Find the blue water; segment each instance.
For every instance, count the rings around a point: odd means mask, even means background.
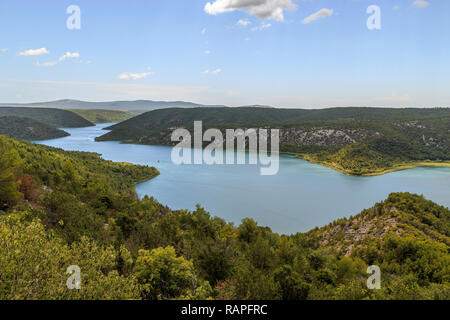
[[[364,209],[372,207],[376,202],[383,201],[392,192],[410,192],[424,195],[429,199],[450,208],[450,168],[419,168],[373,177],[351,177],[327,168],[288,156],[281,156],[279,173],[274,176],[261,176],[258,166],[240,165],[227,166],[223,165],[186,165],[176,166],[171,161],[171,147],[122,144],[115,142],[95,142],[94,138],[105,133],[103,129],[109,124],[102,124],[91,128],[63,129],[70,133],[70,137],[44,141],[38,143],[69,150],[87,151],[100,153],[104,159],[153,166],[159,169],[161,174],[155,179],[139,184],[136,189],[139,196],[149,195],[173,209],[194,209],[198,203],[213,215],[239,224],[242,219],[247,217],[255,219],[261,226],[269,226],[273,231],[287,234],[307,231],[317,226],[323,226],[339,218],[355,215]]]

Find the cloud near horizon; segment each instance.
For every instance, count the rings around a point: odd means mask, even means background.
[[[431,4],[427,1],[423,0],[417,0],[413,2],[413,6],[420,8],[425,8],[429,6]]]
[[[216,75],[220,73],[221,71],[221,69],[210,70],[208,69],[202,72],[202,73],[206,75]]]
[[[293,0],[216,0],[213,2],[208,2],[204,8],[205,12],[211,15],[216,15],[221,13],[230,12],[237,10],[242,10],[256,17],[264,19],[272,19],[280,21],[284,21],[284,10],[295,10],[297,6],[293,2]]]
[[[153,72],[135,73],[123,72],[123,73],[119,75],[119,79],[122,80],[132,80],[134,81],[145,78],[153,74]]]
[[[306,18],[302,21],[302,24],[308,24],[318,19],[325,18],[333,15],[334,10],[332,9],[323,8],[318,11],[312,14]]]
[[[49,54],[50,52],[45,48],[42,48],[38,49],[30,49],[19,53],[19,55],[24,56],[37,56],[45,54]]]
[[[42,63],[37,62],[36,64],[37,66],[46,67],[51,67],[56,65],[62,62],[67,59],[78,59],[80,56],[81,55],[77,52],[72,52],[74,53],[68,52],[67,52],[56,61],[54,61]]]

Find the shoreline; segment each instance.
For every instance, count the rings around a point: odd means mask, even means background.
[[[399,164],[391,168],[381,169],[378,171],[370,172],[362,174],[355,174],[348,170],[346,170],[334,163],[315,161],[310,158],[306,155],[298,154],[293,154],[297,158],[307,161],[311,163],[321,165],[339,172],[350,176],[361,177],[369,177],[380,176],[391,173],[401,171],[417,168],[424,167],[439,167],[443,168],[450,167],[450,161],[441,161],[443,162],[435,161],[423,161],[411,162]]]
[[[357,177],[370,177],[379,176],[395,172],[422,167],[450,167],[450,161],[426,161],[428,160],[421,161],[402,163],[395,166],[391,168],[381,169],[378,171],[370,172],[362,174],[355,174],[348,170],[346,170],[334,163],[323,162],[319,161],[315,161],[310,158],[308,154],[304,154],[292,152],[279,152],[280,155],[289,155],[302,160],[308,161],[308,162],[326,167],[347,175]],[[140,143],[136,141],[107,140],[99,140],[95,139],[96,142],[116,141],[122,144],[150,145],[159,146],[171,147],[171,146],[160,144],[152,144]]]

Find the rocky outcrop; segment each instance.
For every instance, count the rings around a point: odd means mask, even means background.
[[[294,128],[282,129],[280,132],[280,142],[297,146],[316,146],[327,147],[331,146],[336,147],[340,147],[351,144],[356,142],[360,142],[372,137],[380,136],[380,132],[365,130],[367,129],[334,129],[317,127],[309,129],[301,128]]]

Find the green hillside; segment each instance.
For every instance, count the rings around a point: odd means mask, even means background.
[[[11,117],[0,117],[0,135],[4,135],[10,137],[23,140],[29,140],[34,141],[52,139],[64,137],[70,135],[66,132],[55,128],[55,127],[47,125],[41,122],[27,118],[23,118],[10,116]]]
[[[123,111],[107,110],[97,109],[93,110],[73,109],[68,110],[71,111],[81,116],[91,122],[96,123],[116,123],[124,121],[129,119],[133,116],[128,113]]]
[[[198,108],[196,109],[168,109],[149,112],[110,127],[111,131],[96,139],[101,142],[111,140],[145,144],[174,145],[170,138],[173,128],[183,127],[192,130],[194,121],[202,120],[204,130],[214,127],[219,129],[234,128],[273,128],[280,129],[280,151],[293,153],[304,159],[321,164],[351,175],[374,175],[419,166],[450,166],[450,108],[426,109],[341,108],[316,110],[299,110],[251,108]]]
[[[200,207],[192,212],[185,210],[174,211],[148,197],[138,200],[133,190],[133,184],[158,175],[157,169],[101,160],[97,154],[65,151],[0,137],[0,196],[0,299],[208,299],[277,299],[296,300],[311,299],[450,299],[450,211],[420,196],[405,193],[393,194],[386,200],[352,218],[339,220],[323,228],[289,236],[279,235],[249,219],[236,226],[210,214]],[[76,264],[82,269],[82,290],[66,290],[66,267]],[[367,290],[367,265],[379,265],[382,271],[381,290]]]
[[[161,129],[176,126],[192,126],[194,121],[202,121],[205,126],[214,125],[249,126],[257,126],[275,124],[289,124],[308,121],[353,120],[409,120],[422,119],[428,117],[450,116],[450,108],[422,109],[362,108],[338,108],[311,110],[301,109],[284,109],[264,108],[241,107],[237,108],[194,108],[186,109],[176,108],[156,110],[142,114],[122,123],[110,127],[114,129],[134,127],[147,130]]]
[[[19,117],[28,118],[39,121],[45,124],[58,128],[73,128],[93,126],[93,123],[74,113],[66,110],[55,109],[45,108],[35,108],[13,107],[0,107],[0,116],[12,116]]]

